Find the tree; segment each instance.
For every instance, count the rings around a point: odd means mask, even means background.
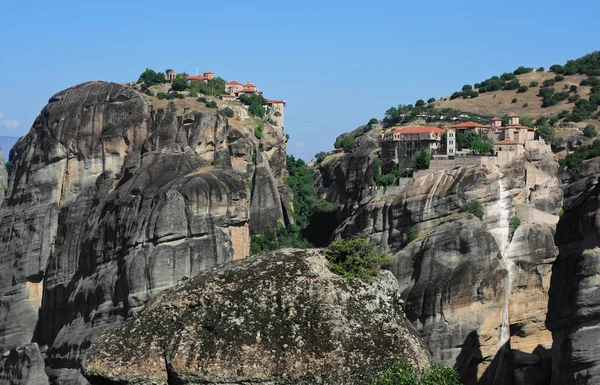
[[[147,86],[151,86],[157,84],[163,83],[166,81],[166,77],[163,73],[159,72],[158,73],[151,69],[146,68],[146,69],[140,76],[137,82],[138,83],[143,83]]]
[[[518,101],[518,99],[517,98],[513,98],[511,102],[513,103],[517,103]]]
[[[426,150],[420,150],[413,156],[412,161],[412,168],[420,170],[429,168],[432,157],[432,153]]]
[[[433,98],[429,98],[427,101],[428,104],[432,103],[436,101],[436,99],[432,97]]]
[[[173,72],[173,70],[169,68],[165,70],[165,74],[169,74],[169,72]]]
[[[228,118],[232,118],[234,115],[234,111],[230,108],[229,107],[225,107],[223,110],[224,115],[228,117]]]
[[[558,82],[562,81],[564,80],[564,76],[562,75],[556,75],[554,78],[555,81]]]
[[[543,67],[539,67],[537,70],[537,72],[541,72],[545,71],[545,68]]]
[[[368,239],[367,235],[362,235],[350,240],[340,240],[332,242],[328,247],[325,252],[328,263],[329,269],[334,273],[350,279],[361,278],[370,278],[376,275],[382,265],[389,261],[384,252],[381,251],[381,247]]]
[[[421,107],[425,105],[425,101],[421,99],[420,99],[416,101],[415,106],[417,107]]]
[[[533,81],[530,83],[530,87],[536,87],[540,84],[536,81]]]
[[[533,68],[528,68],[521,66],[519,66],[513,73],[514,75],[518,75],[532,72],[533,70]]]
[[[466,86],[465,84],[462,88],[462,91],[470,91],[474,88],[472,86],[467,84]]]
[[[192,80],[190,86],[190,90],[209,96],[216,96],[221,95],[225,93],[225,86],[226,82],[222,77],[217,77],[206,81]]]
[[[547,142],[551,142],[554,138],[555,134],[555,129],[549,124],[548,120],[543,120],[536,130],[536,135],[539,139],[543,139]]]
[[[548,79],[546,80],[542,83],[543,87],[550,87],[554,85],[556,81],[553,79]]]
[[[508,73],[506,73],[502,74],[501,79],[502,79],[506,81],[510,81],[511,80],[516,79],[516,78],[515,74],[506,72]]]
[[[573,103],[579,100],[580,99],[580,95],[578,94],[574,94],[572,95],[571,95],[568,99],[569,102]]]
[[[183,91],[187,89],[188,87],[187,82],[187,78],[183,76],[178,76],[173,82],[171,86],[171,90],[176,91]]]
[[[576,85],[571,85],[569,91],[575,93],[573,92],[577,92],[578,88]]]
[[[514,90],[519,88],[520,87],[520,83],[518,79],[514,79],[504,85],[504,89],[507,90]]]
[[[346,152],[347,152],[354,147],[355,143],[355,138],[352,136],[347,136],[343,138],[342,138],[339,143],[339,147],[343,148],[345,153]]]
[[[528,91],[529,87],[524,85],[518,88],[517,93],[523,93],[527,91]]]
[[[552,87],[544,87],[539,89],[539,95],[544,98],[547,98],[551,96],[555,93],[555,89]]]
[[[586,125],[583,130],[583,134],[585,137],[592,138],[596,137],[597,133],[597,131],[595,127],[593,125],[589,124],[590,125]]]
[[[316,154],[315,157],[317,163],[321,163],[327,156],[328,154],[325,152],[320,152]]]

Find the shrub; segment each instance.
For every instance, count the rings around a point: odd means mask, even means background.
[[[418,385],[460,385],[461,383],[458,374],[454,368],[449,367],[445,367],[438,364],[433,364],[431,368],[425,372]]]
[[[262,138],[262,131],[264,127],[263,123],[257,120],[254,124],[254,134],[257,139],[261,140]]]
[[[343,148],[345,152],[347,152],[354,147],[355,143],[355,138],[350,135],[343,138],[339,139],[335,141],[334,146],[336,148]]]
[[[564,73],[565,71],[563,66],[561,65],[555,64],[550,67],[550,71],[560,74]]]
[[[555,89],[552,87],[544,87],[539,89],[539,95],[544,98],[547,98],[551,96],[555,93]]]
[[[542,83],[543,87],[550,87],[554,85],[555,85],[555,80],[553,79],[548,79],[546,80]]]
[[[597,131],[595,127],[593,125],[589,124],[590,125],[586,125],[583,129],[583,134],[585,137],[592,138],[596,136],[597,135]]]
[[[536,81],[533,81],[530,83],[530,87],[536,87],[540,84]]]
[[[571,93],[572,92],[577,92],[578,88],[576,85],[571,85],[569,89]]]
[[[555,94],[554,97],[559,101],[565,100],[569,98],[569,93],[566,91],[562,91],[560,92]]]
[[[210,108],[214,108],[214,109],[218,108],[218,106],[216,102],[217,101],[212,100],[207,102],[206,103],[206,107]]]
[[[543,67],[539,67],[537,70],[537,72],[541,72],[545,71],[545,68]]]
[[[519,88],[520,87],[520,83],[518,79],[514,79],[504,85],[504,89],[507,90],[514,90]]]
[[[521,66],[519,66],[513,73],[514,75],[518,75],[532,72],[533,70],[533,68],[529,68]]]
[[[512,103],[517,103],[518,101],[518,99],[517,98],[513,98],[511,102]]]
[[[178,99],[183,99],[185,96],[182,94],[178,92],[171,92],[168,94],[168,98],[169,100]]]
[[[404,361],[400,361],[389,368],[378,376],[378,378],[370,385],[460,385],[461,383],[457,372],[452,367],[445,367],[438,364],[433,364],[432,367],[424,372],[420,380],[419,380],[411,367]]]
[[[455,92],[450,96],[450,100],[453,100],[463,96],[462,92]]]
[[[316,154],[315,157],[317,163],[321,163],[327,156],[328,154],[325,152],[320,152]]]
[[[417,107],[421,107],[425,105],[425,101],[421,99],[420,99],[416,101],[415,106]]]
[[[578,94],[573,94],[575,95],[571,95],[568,99],[569,102],[573,103],[580,99],[580,95]]]
[[[555,130],[546,119],[545,121],[544,121],[540,124],[535,132],[537,137],[546,141],[547,142],[549,142],[553,140],[555,135]]]
[[[506,81],[510,81],[511,80],[516,79],[516,78],[515,74],[506,72],[508,73],[504,73],[501,75],[501,79]]]
[[[432,103],[436,101],[436,99],[432,97],[433,98],[429,98],[427,101],[428,104]]]
[[[523,86],[525,85],[518,87],[517,93],[522,93],[526,92],[529,88],[528,86]]]
[[[461,206],[461,207],[458,212],[468,212],[474,215],[481,220],[483,219],[484,213],[483,205],[480,202],[476,201],[471,201]]]
[[[514,217],[511,218],[509,226],[509,237],[512,238],[512,237],[514,234],[514,233],[520,225],[521,223],[521,221],[519,217],[514,216]]]
[[[555,81],[558,82],[562,81],[564,80],[564,76],[562,75],[556,75],[554,78]]]
[[[528,103],[524,103],[526,104],[523,104],[522,108],[527,108],[528,107]]]
[[[280,117],[282,115],[280,111],[275,111],[274,116],[276,117]]]
[[[388,261],[386,255],[381,251],[379,246],[368,239],[367,235],[362,235],[350,240],[340,240],[332,242],[325,251],[326,257],[328,261],[329,269],[334,273],[350,279],[361,278],[370,278],[377,274],[381,265]]]
[[[231,118],[234,116],[234,112],[231,108],[227,107],[225,107],[222,111],[226,117]]]
[[[432,158],[432,153],[426,150],[419,150],[413,157],[411,163],[412,163],[412,167],[418,170],[424,169],[428,169]]]
[[[589,76],[587,79],[583,79],[580,83],[581,86],[596,86],[600,85],[600,79],[599,79],[594,76]]]
[[[157,96],[157,99],[161,100],[168,99],[168,94],[162,92],[158,92],[160,93],[157,93],[156,98]]]
[[[198,97],[198,93],[194,91],[190,91],[188,96],[193,98],[197,98]]]
[[[183,91],[187,89],[188,87],[187,83],[187,79],[184,76],[178,77],[172,82],[171,89],[174,91]]]
[[[207,99],[204,97],[201,97],[197,98],[197,101],[202,102],[206,104],[207,103]]]

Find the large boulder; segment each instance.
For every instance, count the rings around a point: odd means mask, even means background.
[[[31,343],[18,348],[13,348],[0,359],[0,383],[15,385],[49,385],[48,378],[44,369],[45,365],[44,360],[36,343]]]
[[[429,366],[429,356],[425,346],[405,317],[402,310],[397,281],[389,272],[383,272],[373,280],[348,280],[330,272],[321,250],[282,250],[215,268],[162,293],[120,327],[105,332],[90,349],[83,363],[85,375],[92,384],[259,384],[369,384],[383,369],[404,358],[414,367],[423,368]]]

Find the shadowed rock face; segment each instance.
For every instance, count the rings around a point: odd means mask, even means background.
[[[600,272],[599,254],[600,238],[600,189],[598,182],[600,174],[592,175],[586,172],[585,178],[566,189],[565,199],[570,203],[557,226],[555,241],[560,251],[552,269],[548,310],[546,325],[552,332],[553,340],[552,352],[553,360],[552,385],[588,384],[597,384],[600,380],[600,346],[598,342],[600,338],[600,299],[598,285],[598,276]],[[598,160],[594,160],[581,168],[585,171],[598,166]]]
[[[247,257],[249,249],[250,196],[246,180],[256,172],[251,156],[259,146],[252,134],[251,124],[242,120],[236,129],[230,129],[227,118],[214,110],[184,111],[174,103],[157,110],[138,91],[114,83],[90,82],[63,91],[53,96],[34,123],[28,135],[20,139],[11,152],[13,165],[6,197],[0,212],[0,350],[6,351],[35,341],[42,346],[50,380],[55,383],[86,383],[77,369],[83,353],[106,327],[121,322],[147,301],[185,276],[192,276],[223,262]],[[283,133],[278,134],[269,128],[271,142],[284,146]],[[285,148],[277,152],[272,144],[271,157],[285,156]],[[257,199],[262,197],[262,189],[254,189]],[[276,173],[282,177],[286,174],[278,169]],[[268,180],[277,187],[278,180]]]
[[[256,384],[261,383],[298,384],[368,384],[382,371],[398,360],[405,359],[415,366],[424,367],[430,365],[427,350],[402,312],[397,282],[389,272],[383,272],[373,281],[349,280],[330,273],[322,251],[282,250],[237,262],[203,273],[164,292],[119,328],[105,332],[91,348],[83,363],[84,373],[92,384],[168,384]]]
[[[7,384],[48,385],[48,378],[44,370],[44,360],[36,343],[31,343],[19,348],[14,348],[6,355],[0,359],[0,382]]]

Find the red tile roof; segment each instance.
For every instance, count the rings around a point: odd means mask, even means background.
[[[248,82],[243,86],[246,87],[256,87],[256,86],[249,82]]]
[[[404,127],[394,130],[393,133],[445,133],[445,130],[434,126],[429,126],[427,127]]]
[[[488,127],[488,126],[474,122],[468,121],[470,122],[466,122],[455,125],[452,127],[458,128],[462,128],[481,127]]]
[[[204,80],[207,79],[203,76],[188,76],[187,79],[190,80]]]
[[[233,81],[227,82],[226,85],[240,85],[242,84],[234,80]]]
[[[503,141],[496,142],[495,145],[515,145],[519,144],[518,142],[511,140],[501,140]]]
[[[273,100],[267,99],[267,103],[271,103],[269,104],[276,103],[285,103],[285,101],[283,100]]]

